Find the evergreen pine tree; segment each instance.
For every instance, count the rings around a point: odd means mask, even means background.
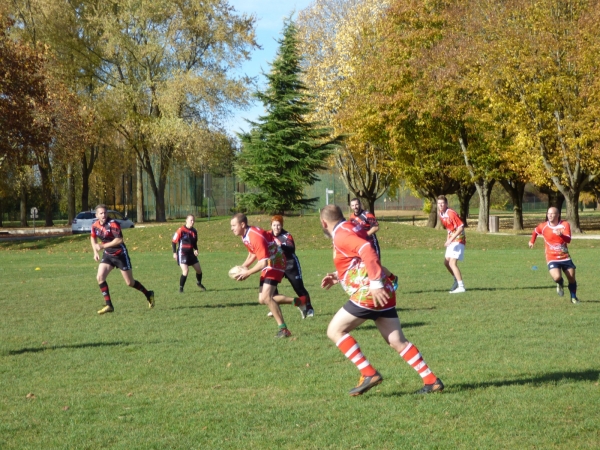
[[[236,161],[236,171],[240,178],[253,192],[240,195],[240,206],[252,210],[260,210],[272,213],[299,210],[313,205],[318,198],[305,198],[303,192],[305,186],[314,184],[319,179],[316,172],[326,168],[325,161],[338,144],[338,140],[330,138],[330,130],[306,119],[309,113],[313,111],[313,106],[304,84],[300,78],[302,71],[300,64],[301,60],[298,50],[297,30],[291,18],[284,21],[283,38],[278,41],[280,45],[269,74],[265,74],[268,80],[268,86],[264,92],[258,92],[254,95],[265,105],[266,115],[259,117],[258,122],[248,121],[252,126],[249,133],[238,134],[242,143],[242,150]]]

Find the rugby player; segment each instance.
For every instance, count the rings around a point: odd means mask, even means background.
[[[310,300],[310,296],[303,283],[302,271],[299,260],[295,252],[295,243],[291,234],[283,228],[283,217],[280,215],[274,215],[271,220],[271,230],[266,232],[273,236],[274,240],[283,252],[286,258],[286,263],[284,276],[291,284],[297,296],[303,298],[306,308],[299,308],[303,318],[314,316],[314,310]],[[276,290],[275,300],[278,304],[293,303],[293,298],[281,295]]]
[[[529,245],[531,250],[534,246],[537,236],[542,236],[545,243],[545,254],[549,272],[556,284],[557,294],[562,297],[564,294],[564,281],[562,275],[563,271],[566,276],[568,281],[568,286],[572,304],[578,304],[579,300],[576,295],[577,289],[577,284],[575,275],[576,267],[573,262],[568,251],[567,244],[571,242],[571,232],[569,222],[560,220],[560,214],[557,208],[551,206],[547,213],[547,221],[540,224],[534,229]]]
[[[180,276],[179,293],[183,293],[189,271],[189,267],[192,266],[196,273],[196,285],[203,291],[207,291],[202,282],[202,272],[198,258],[198,245],[197,247],[198,235],[197,231],[193,226],[195,222],[195,215],[189,214],[186,218],[185,225],[179,228],[175,233],[172,239],[172,243],[173,257],[181,268],[183,274]]]
[[[447,230],[447,238],[444,244],[446,248],[444,265],[454,278],[454,282],[449,292],[450,294],[463,293],[466,291],[462,278],[462,274],[458,266],[458,261],[463,261],[464,257],[466,238],[464,228],[464,224],[456,212],[448,207],[448,202],[445,196],[441,195],[437,197],[437,206],[441,222]]]
[[[100,204],[95,209],[96,217],[98,220],[94,222],[91,228],[91,244],[93,249],[95,261],[100,261],[97,274],[97,280],[105,301],[105,306],[97,312],[99,314],[114,313],[114,307],[112,303],[106,278],[113,268],[119,268],[126,284],[143,293],[146,297],[149,308],[153,308],[155,304],[154,297],[154,291],[149,291],[138,281],[133,278],[131,261],[125,244],[119,223],[108,217],[106,205]],[[103,250],[102,260],[98,253]],[[100,243],[96,242],[99,238]]]
[[[278,325],[278,332],[275,337],[282,338],[290,337],[291,333],[285,324],[282,312],[278,304],[274,299],[275,292],[284,275],[286,263],[284,254],[271,235],[259,227],[249,226],[246,214],[238,213],[232,217],[230,224],[232,233],[241,238],[249,253],[242,266],[246,269],[235,277],[239,282],[256,273],[260,273],[259,292],[259,303],[267,305]],[[298,297],[293,303],[298,307],[306,307]],[[250,265],[256,261],[255,265],[250,269]]]
[[[321,283],[322,288],[327,289],[339,283],[349,296],[349,300],[335,315],[328,326],[327,335],[347,358],[355,364],[361,375],[357,386],[349,391],[350,396],[359,396],[383,381],[383,377],[370,363],[361,351],[358,343],[349,333],[367,320],[373,320],[384,340],[410,365],[417,371],[423,380],[424,386],[415,393],[422,394],[441,392],[444,388],[444,384],[429,368],[417,348],[405,338],[396,310],[396,295],[391,280],[385,275],[376,253],[370,244],[366,233],[349,221],[345,221],[341,209],[335,205],[327,205],[321,211],[320,220],[324,233],[333,240],[335,272],[326,274]]]

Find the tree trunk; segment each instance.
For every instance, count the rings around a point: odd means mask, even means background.
[[[1,196],[0,199],[0,227],[3,227],[3,204]]]
[[[45,217],[45,226],[49,227],[54,226],[53,217],[54,202],[52,188],[52,172],[49,159],[45,154],[43,163],[37,165],[40,173],[42,189],[43,206]]]
[[[136,200],[137,222],[140,223],[144,223],[144,208],[143,185],[143,168],[139,160],[136,157]]]
[[[68,225],[71,225],[76,214],[75,209],[75,190],[73,172],[73,165],[70,161],[67,166],[67,199]]]
[[[437,199],[434,195],[434,197],[430,197],[429,199],[431,203],[431,209],[428,218],[427,227],[433,228],[437,228],[441,223],[442,222],[438,220]]]
[[[94,165],[96,161],[100,151],[99,146],[95,145],[91,145],[89,148],[89,161],[85,149],[82,155],[81,159],[82,171],[82,191],[81,195],[82,211],[86,211],[90,210],[89,199],[89,179],[93,170]]]
[[[565,197],[560,191],[556,191],[549,187],[546,186],[542,187],[538,187],[539,191],[544,194],[548,196],[547,209],[551,207],[556,207],[560,212],[564,203]]]
[[[27,189],[24,182],[22,182],[20,188],[20,227],[28,227],[27,218]]]
[[[479,222],[477,227],[477,231],[484,232],[489,232],[489,220],[490,200],[491,192],[496,180],[483,180],[475,183],[480,200],[479,209]]]
[[[569,190],[565,196],[566,210],[566,219],[570,224],[572,233],[581,233],[579,214],[579,200],[580,192],[573,190]]]
[[[513,230],[519,231],[523,229],[523,201],[524,191],[526,183],[518,180],[511,180],[506,179],[502,180],[498,180],[510,197],[513,203]]]
[[[461,185],[457,193],[458,198],[460,206],[459,216],[463,222],[465,227],[468,227],[468,219],[470,207],[470,201],[476,191],[476,187],[473,183],[471,184]]]

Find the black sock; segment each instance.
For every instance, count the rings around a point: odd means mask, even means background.
[[[562,277],[557,281],[557,285],[558,283],[562,288],[564,285],[564,280]]]
[[[141,291],[146,297],[148,296],[148,292],[146,289],[139,281],[135,280],[134,280],[135,282],[133,286],[136,290]]]
[[[180,278],[180,290],[183,290],[184,287],[187,279],[187,276],[185,275],[181,275]]]
[[[196,273],[197,284],[199,285],[202,284],[202,272],[198,273]]]
[[[106,304],[112,306],[109,290],[107,282],[106,281],[104,282],[99,284],[99,287],[103,295]]]
[[[576,297],[577,285],[576,281],[575,283],[570,283],[568,284],[568,288],[571,294],[571,297]]]

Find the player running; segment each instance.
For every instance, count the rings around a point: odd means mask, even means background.
[[[357,198],[353,198],[350,203],[350,207],[353,212],[348,219],[357,225],[361,225],[365,230],[369,241],[373,247],[380,261],[381,261],[381,255],[380,248],[376,233],[379,229],[379,224],[374,214],[368,211],[363,209],[360,200]]]
[[[377,255],[368,241],[366,233],[361,229],[357,229],[353,223],[344,219],[341,209],[335,205],[327,205],[321,211],[320,220],[324,233],[333,239],[335,272],[325,274],[320,287],[327,289],[339,282],[351,299],[338,311],[328,326],[327,335],[347,358],[354,363],[361,373],[358,385],[349,391],[350,396],[360,395],[382,382],[384,378],[369,362],[361,351],[358,343],[349,333],[367,320],[373,320],[384,340],[410,365],[416,370],[423,379],[424,385],[417,393],[422,394],[441,392],[444,388],[442,381],[434,375],[425,362],[416,346],[406,340],[396,310],[396,296],[391,280],[385,276]]]
[[[97,276],[97,280],[105,301],[105,306],[97,314],[113,313],[114,309],[111,299],[108,286],[106,279],[109,273],[116,267],[120,269],[124,280],[128,286],[140,291],[146,296],[149,308],[154,308],[154,291],[149,291],[138,281],[133,278],[132,271],[132,266],[119,223],[112,219],[108,218],[106,205],[100,204],[95,209],[96,217],[98,220],[94,222],[91,228],[91,244],[93,249],[95,261],[100,261],[99,251],[103,250],[103,255],[98,268]],[[96,239],[101,239],[99,244]]]
[[[562,277],[562,271],[566,275],[572,304],[576,304],[580,303],[576,294],[577,288],[577,284],[575,276],[576,267],[571,259],[567,246],[571,241],[571,235],[570,224],[566,221],[560,220],[560,215],[557,208],[551,206],[547,213],[547,222],[540,223],[534,230],[529,245],[530,250],[534,246],[537,236],[542,236],[545,242],[545,254],[549,272],[557,286],[557,294],[562,297],[564,294],[564,281]]]
[[[185,225],[179,228],[175,233],[172,240],[173,257],[181,268],[182,272],[180,278],[179,293],[183,293],[190,266],[193,267],[196,273],[196,285],[203,291],[207,291],[202,282],[202,272],[198,258],[198,246],[197,248],[198,235],[197,231],[193,226],[195,222],[195,215],[189,214],[186,218]]]
[[[464,224],[456,212],[448,207],[448,202],[445,196],[441,195],[437,197],[437,206],[441,222],[447,230],[448,234],[444,245],[446,248],[444,265],[454,278],[454,282],[449,292],[450,294],[463,293],[466,291],[462,278],[462,275],[458,266],[458,261],[463,261],[464,257],[466,238],[464,228]]]
[[[278,285],[284,277],[286,262],[284,254],[271,235],[261,228],[248,225],[246,214],[238,213],[233,216],[230,223],[233,234],[241,237],[244,244],[249,252],[245,261],[242,265],[246,270],[235,277],[239,281],[243,281],[253,274],[260,272],[259,297],[259,303],[267,305],[278,325],[279,330],[275,337],[282,338],[290,337],[291,333],[286,325],[279,305],[274,298]],[[306,308],[301,299],[297,298],[293,300],[296,307]],[[252,268],[248,268],[255,260],[256,264]]]
[[[281,249],[286,257],[285,276],[292,286],[298,297],[302,299],[306,306],[305,308],[299,308],[303,318],[314,316],[314,310],[311,303],[309,294],[304,285],[300,263],[295,252],[295,243],[291,234],[283,228],[283,216],[279,215],[274,215],[271,220],[271,230],[266,232],[273,236],[274,240]],[[280,295],[276,290],[275,300],[278,304],[291,303],[295,302],[293,298]]]

